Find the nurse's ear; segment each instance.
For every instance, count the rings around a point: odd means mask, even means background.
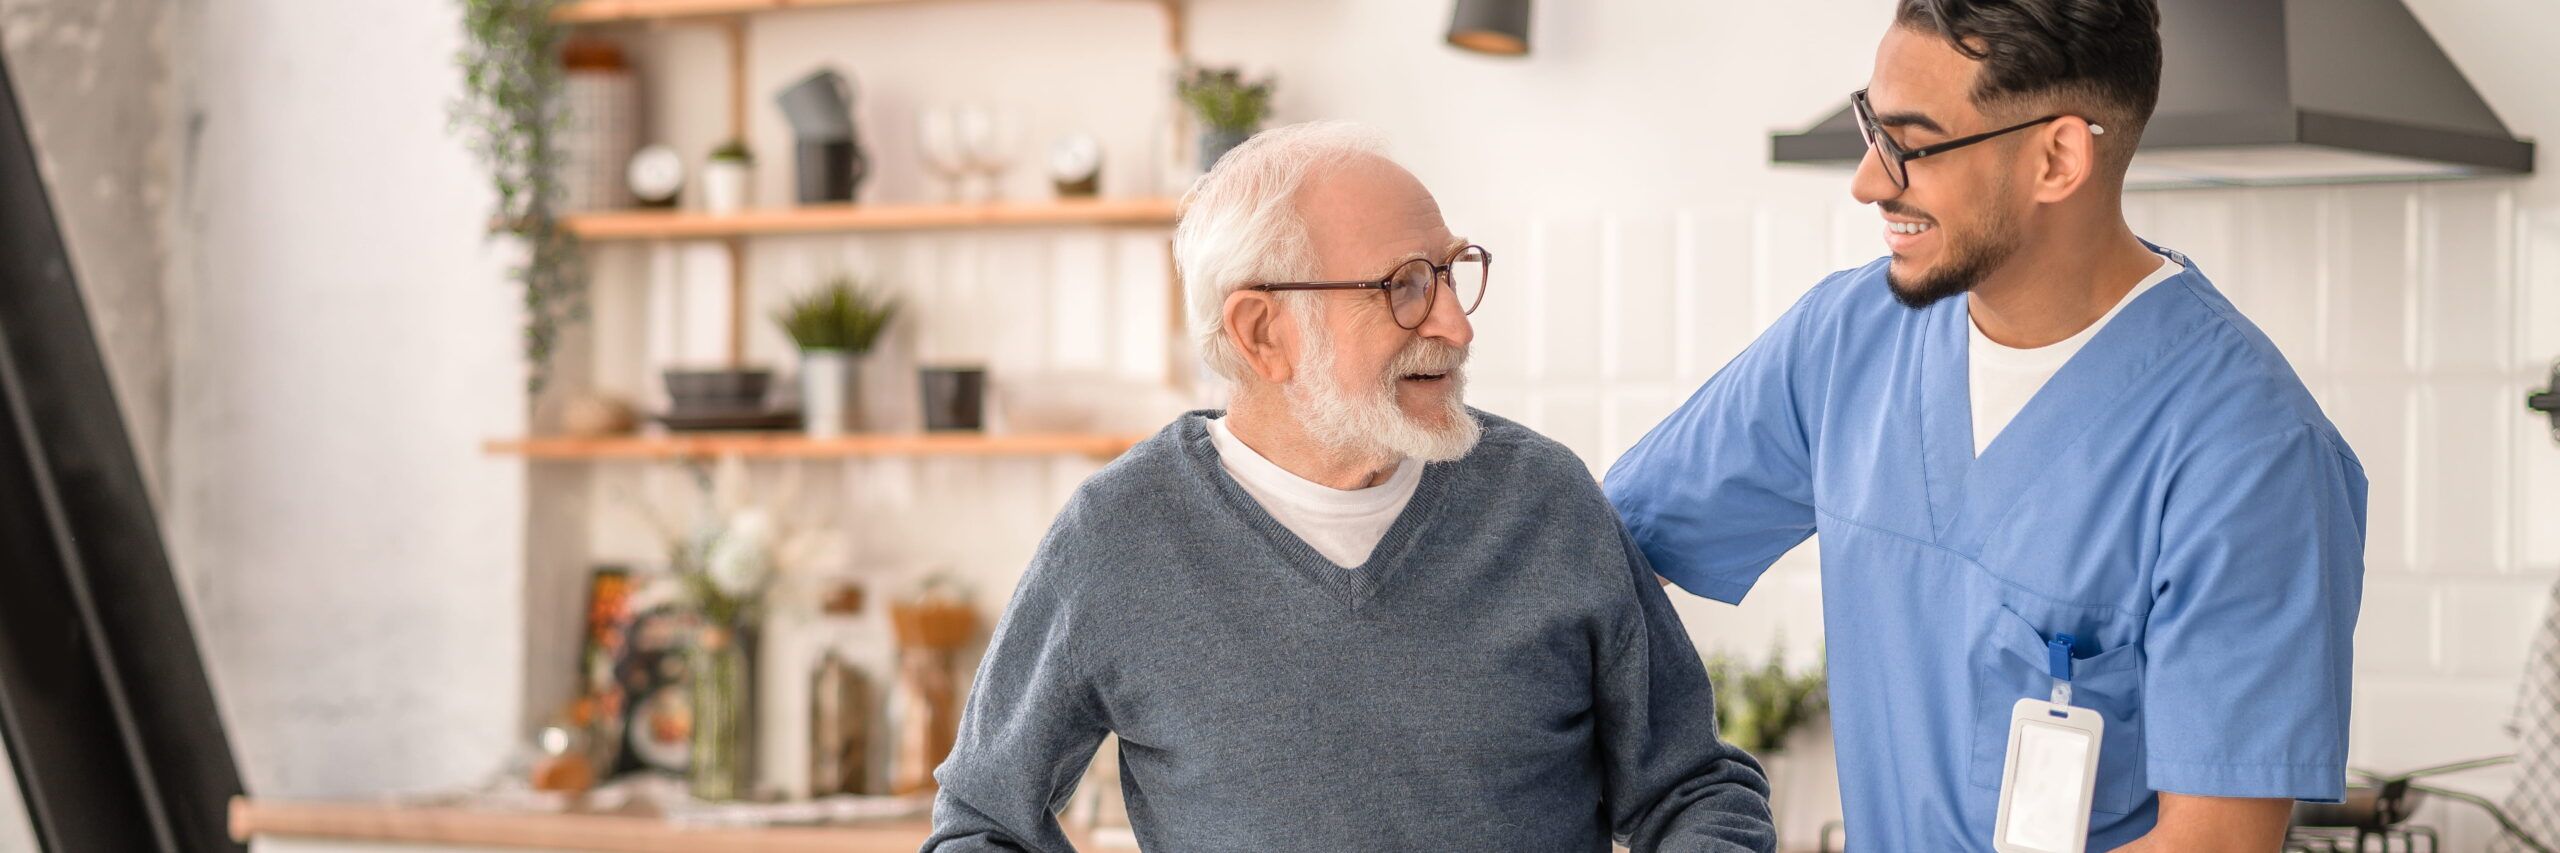
[[[1223,329],[1229,341],[1235,346],[1246,368],[1264,381],[1275,385],[1284,384],[1291,378],[1296,361],[1292,348],[1299,339],[1282,318],[1285,313],[1273,293],[1254,290],[1239,290],[1229,294],[1224,304],[1221,319]]]
[[[2035,137],[2041,146],[2041,167],[2036,175],[2033,187],[2035,200],[2044,203],[2060,202],[2071,197],[2094,178],[2099,160],[2097,147],[2115,142],[2106,136],[2103,126],[2076,116],[2067,116],[2047,124]]]

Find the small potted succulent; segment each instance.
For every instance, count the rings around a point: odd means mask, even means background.
[[[1187,66],[1176,85],[1177,96],[1200,122],[1199,144],[1199,168],[1204,172],[1213,167],[1219,158],[1254,134],[1269,116],[1275,83],[1272,79],[1247,80],[1240,69],[1196,66]]]
[[[731,215],[747,208],[753,157],[741,141],[731,140],[714,149],[707,159],[701,178],[705,212],[715,215]]]
[[[872,349],[900,310],[896,297],[864,287],[849,276],[839,275],[819,288],[795,300],[774,316],[776,321],[801,350],[802,402],[806,432],[813,437],[838,436],[854,426],[860,417],[856,407],[858,359]]]

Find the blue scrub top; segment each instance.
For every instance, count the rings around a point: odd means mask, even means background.
[[[2105,851],[2145,834],[2157,819],[2157,793],[2337,801],[2343,795],[2353,634],[2361,594],[2367,482],[2359,463],[2279,352],[2185,257],[2163,250],[2187,269],[2136,298],[2073,357],[1976,459],[1969,415],[1966,302],[1960,296],[1914,311],[1891,297],[1882,260],[1828,277],[1612,467],[1604,486],[1655,570],[1691,593],[1738,603],[1772,562],[1818,530],[1835,739],[1848,832],[1860,851],[1990,849],[2010,711],[2016,699],[2048,695],[2045,642],[2059,633],[2077,637],[2074,702],[2106,716],[2089,848]]]

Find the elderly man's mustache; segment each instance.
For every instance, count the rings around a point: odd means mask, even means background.
[[[1407,376],[1449,374],[1463,367],[1469,357],[1469,349],[1428,339],[1417,339],[1399,353],[1384,373],[1390,383]]]

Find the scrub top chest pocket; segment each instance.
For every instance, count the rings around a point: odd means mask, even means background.
[[[2048,669],[2048,634],[2003,604],[1988,613],[1987,635],[1973,645],[1971,706],[1972,728],[1971,783],[1997,791],[2003,775],[2011,712],[2020,698],[2047,699],[2054,683]],[[2151,794],[2145,777],[2141,709],[2142,650],[2136,643],[2123,643],[2110,648],[2092,649],[2084,639],[2073,651],[2071,705],[2097,711],[2105,717],[2102,747],[2092,807],[2095,812],[2122,816],[2138,809]]]

